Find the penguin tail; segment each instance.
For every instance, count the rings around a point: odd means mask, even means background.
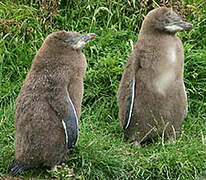
[[[10,167],[9,166],[8,173],[13,176],[14,176],[22,172],[23,171],[28,169],[28,167],[22,164],[17,160],[16,159]]]

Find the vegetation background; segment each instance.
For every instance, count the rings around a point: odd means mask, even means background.
[[[88,68],[85,79],[85,90],[82,108],[82,115],[80,121],[80,134],[77,146],[69,153],[67,158],[57,171],[42,169],[34,169],[21,174],[17,179],[67,179],[72,176],[76,179],[179,179],[206,179],[206,71],[206,0],[200,0],[144,0],[138,1],[132,0],[40,0],[2,0],[0,4],[0,179],[15,179],[7,176],[7,169],[14,159],[14,137],[15,133],[14,120],[15,101],[21,86],[30,67],[32,59],[49,33],[60,30],[78,31],[82,34],[92,32],[97,33],[97,38],[88,44],[83,50],[87,58]],[[116,97],[118,86],[124,66],[131,52],[133,43],[137,41],[141,24],[145,16],[150,10],[160,6],[171,7],[185,19],[194,24],[194,28],[189,32],[178,33],[184,44],[185,52],[185,68],[184,79],[188,95],[189,113],[183,124],[182,135],[176,138],[176,143],[164,144],[160,137],[158,141],[141,147],[134,147],[131,142],[125,140],[118,122],[118,111]]]

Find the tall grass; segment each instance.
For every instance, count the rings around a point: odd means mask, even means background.
[[[21,86],[30,67],[32,59],[48,34],[61,29],[83,33],[93,32],[97,34],[97,38],[86,46],[84,50],[88,63],[88,69],[84,81],[85,87],[80,124],[80,134],[78,144],[69,154],[63,165],[58,167],[56,172],[44,169],[36,169],[28,171],[20,175],[21,178],[35,177],[37,179],[67,179],[72,173],[76,179],[197,179],[205,178],[206,166],[206,90],[205,86],[206,72],[206,4],[204,0],[197,1],[193,0],[175,1],[169,1],[165,4],[164,1],[126,1],[86,0],[56,1],[34,0],[10,1],[6,0],[0,3],[0,110],[0,177],[6,177],[8,167],[14,159],[14,136],[15,132],[14,121],[15,101]],[[186,19],[194,24],[194,29],[189,32],[179,33],[180,37],[183,41],[185,49],[185,69],[184,78],[188,95],[189,107],[189,113],[183,124],[183,131],[174,144],[172,143],[162,146],[161,139],[151,144],[138,148],[125,139],[118,122],[118,110],[116,100],[116,95],[118,86],[124,66],[131,52],[132,44],[136,42],[143,18],[150,9],[164,4],[169,7],[171,6],[176,10]]]

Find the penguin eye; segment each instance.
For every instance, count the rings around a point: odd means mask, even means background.
[[[179,16],[176,16],[174,19],[174,21],[178,22],[182,20]]]
[[[75,42],[76,44],[80,36],[78,34],[76,35],[71,37],[71,35],[66,41],[67,43],[71,45],[75,44]]]
[[[67,40],[65,42],[70,45],[73,45],[77,43],[77,38],[73,37],[75,38],[70,38]]]
[[[67,43],[72,44],[74,43],[74,40],[72,39],[70,39],[66,41]]]
[[[170,23],[169,19],[165,19],[164,21],[167,25],[168,24]]]

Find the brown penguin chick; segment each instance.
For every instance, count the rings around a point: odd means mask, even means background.
[[[10,174],[15,175],[28,168],[44,166],[53,167],[62,160],[67,150],[75,145],[78,137],[78,120],[80,116],[80,109],[83,93],[83,78],[85,74],[87,65],[86,59],[82,51],[83,46],[97,35],[92,33],[81,36],[78,32],[73,32],[59,31],[51,34],[47,37],[34,59],[30,70],[25,80],[18,96],[16,104],[15,121],[16,130],[15,143],[15,152],[16,160],[10,168]]]
[[[163,135],[171,138],[180,132],[182,123],[187,107],[187,98],[183,81],[184,59],[184,52],[181,40],[176,36],[176,32],[191,29],[193,25],[184,21],[174,12],[167,8],[162,7],[151,11],[145,18],[140,31],[137,43],[126,65],[119,85],[118,94],[119,120],[124,132],[127,137],[135,142],[135,144],[139,144],[147,140],[150,140],[158,136]]]

